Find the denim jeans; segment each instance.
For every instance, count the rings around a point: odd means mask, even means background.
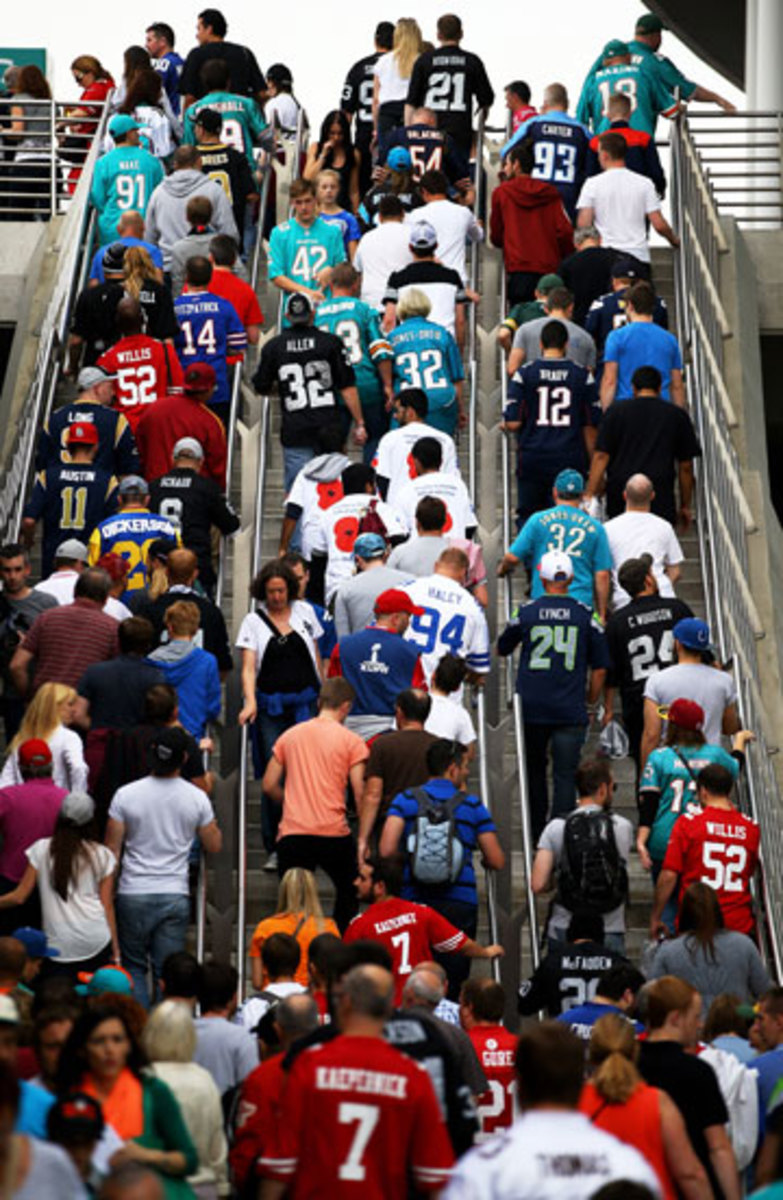
[[[289,491],[299,471],[316,456],[316,451],[313,447],[301,446],[283,447],[284,469],[284,485],[286,493]]]
[[[116,896],[115,904],[122,963],[132,976],[134,987],[134,998],[147,1008],[151,1005],[147,981],[148,969],[152,968],[154,1000],[159,999],[159,981],[163,962],[168,955],[184,950],[190,915],[190,903],[188,895],[172,893],[121,895]]]
[[[295,708],[289,708],[278,716],[272,716],[266,712],[259,710],[256,726],[258,738],[259,764],[260,768],[259,775],[262,775],[271,757],[274,744],[281,735],[296,723],[295,716],[296,712]],[[271,854],[276,848],[277,835],[282,813],[281,807],[262,792],[261,803],[261,827],[263,844],[267,854]]]
[[[551,816],[563,816],[573,810],[576,800],[575,774],[587,732],[587,725],[552,725],[525,723],[524,727],[529,803],[533,837],[536,842],[546,823],[549,805],[546,774],[549,751],[551,753],[553,777],[553,798]]]
[[[661,919],[672,937],[676,935],[677,918],[679,909],[680,888],[678,880],[674,890],[663,909]],[[651,873],[653,885],[657,884],[657,881],[663,867],[663,860],[652,859]]]

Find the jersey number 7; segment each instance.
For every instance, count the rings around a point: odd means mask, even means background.
[[[338,1121],[340,1125],[357,1125],[347,1156],[338,1169],[339,1180],[362,1182],[366,1177],[366,1168],[362,1161],[370,1139],[380,1118],[379,1106],[347,1102],[341,1102],[338,1111]]]

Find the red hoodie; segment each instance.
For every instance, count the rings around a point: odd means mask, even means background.
[[[574,251],[572,225],[564,209],[559,192],[554,185],[523,174],[500,184],[493,193],[490,226],[491,242],[503,250],[505,267],[508,272],[530,272],[542,275],[554,271],[562,260]]]

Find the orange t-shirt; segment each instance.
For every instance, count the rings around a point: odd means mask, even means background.
[[[641,1082],[628,1100],[623,1104],[606,1103],[591,1083],[587,1082],[582,1091],[578,1109],[589,1118],[595,1126],[611,1134],[639,1151],[656,1173],[660,1182],[664,1200],[676,1200],[678,1193],[666,1162],[663,1140],[659,1093],[658,1089]]]
[[[309,986],[308,967],[308,954],[311,941],[322,933],[328,933],[340,937],[339,929],[331,918],[323,918],[319,925],[315,918],[308,918],[300,925],[304,914],[288,913],[272,916],[260,922],[252,936],[249,952],[250,958],[260,958],[263,944],[271,936],[278,933],[284,933],[295,937],[300,947],[301,953],[300,962],[294,977],[295,981],[305,987]],[[264,969],[262,980],[261,989],[265,989],[270,982]]]
[[[291,835],[338,837],[348,836],[350,832],[346,817],[345,791],[350,769],[369,758],[369,751],[363,739],[334,720],[320,717],[292,726],[278,738],[273,749],[274,756],[285,769],[285,793],[278,839]]]

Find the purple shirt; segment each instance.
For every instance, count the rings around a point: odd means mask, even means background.
[[[54,784],[51,779],[35,779],[0,789],[0,831],[3,837],[3,845],[0,851],[0,876],[15,883],[20,881],[28,865],[25,852],[37,839],[51,837],[67,790]]]

